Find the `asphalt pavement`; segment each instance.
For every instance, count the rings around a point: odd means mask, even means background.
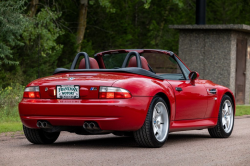
[[[84,165],[92,166],[101,165],[133,165],[152,165],[156,166],[159,165],[163,166],[168,165],[230,165],[250,165],[250,118],[246,118],[236,119],[234,129],[231,137],[224,139],[219,139],[211,138],[207,130],[196,130],[171,133],[167,141],[163,147],[159,148],[143,148],[137,146],[133,138],[129,137],[123,137],[115,136],[111,134],[107,135],[91,136],[84,136],[73,134],[66,132],[62,132],[59,138],[54,144],[48,145],[34,145],[28,142],[23,134],[19,132],[15,134],[11,133],[0,134],[0,166],[6,166],[4,165],[15,166],[30,165],[34,166],[38,165],[47,166]]]

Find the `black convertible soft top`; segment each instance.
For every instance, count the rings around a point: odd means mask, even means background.
[[[150,71],[145,70],[145,69],[134,67],[131,67],[129,68],[110,69],[71,69],[59,68],[55,69],[54,73],[53,74],[69,72],[95,72],[99,73],[104,72],[120,72],[136,74],[150,77],[162,80],[164,80],[164,78],[158,75],[157,75]]]

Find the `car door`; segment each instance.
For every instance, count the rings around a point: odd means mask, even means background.
[[[163,78],[170,83],[174,91],[175,95],[176,106],[175,115],[175,120],[195,119],[199,119],[204,118],[207,108],[207,93],[204,85],[201,81],[197,80],[191,85],[188,75],[190,74],[190,71],[176,55],[169,56],[164,54],[156,54],[144,53],[143,56],[151,63],[149,63],[155,73]]]
[[[194,85],[190,84],[190,80],[168,80],[168,81],[172,86],[174,90],[176,103],[175,120],[181,120],[196,119],[200,119],[204,118],[207,108],[207,94],[206,90],[204,86],[199,80],[195,80],[195,84]]]
[[[198,79],[194,80],[194,82],[190,83],[189,76],[190,72],[180,59],[176,56],[174,56],[175,61],[178,63],[178,67],[179,67],[184,79],[182,80],[168,80],[169,82],[172,86],[174,90],[176,103],[176,109],[175,120],[201,119],[205,116],[207,109],[207,91],[202,81]]]

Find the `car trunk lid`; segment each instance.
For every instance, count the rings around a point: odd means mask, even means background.
[[[79,88],[79,98],[86,99],[96,99],[98,98],[99,90],[100,86],[112,86],[112,85],[115,81],[128,78],[128,76],[125,76],[118,73],[94,73],[96,72],[84,73],[77,72],[75,73],[69,73],[57,74],[52,76],[41,78],[30,83],[28,86],[39,86],[40,90],[40,95],[42,99],[56,99],[58,94],[57,91],[61,91],[57,88],[64,87],[74,87]]]

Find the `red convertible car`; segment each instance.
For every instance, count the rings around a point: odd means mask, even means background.
[[[127,49],[125,50],[114,50],[101,52],[94,55],[94,58],[89,57],[87,53],[81,52],[77,54],[72,64],[70,69],[59,68],[54,71],[53,75],[35,80],[27,85],[24,92],[23,98],[19,105],[19,112],[23,125],[24,134],[31,143],[38,144],[45,144],[54,143],[57,139],[61,131],[66,131],[82,135],[99,134],[107,134],[112,133],[116,135],[126,135],[133,136],[140,146],[153,147],[161,147],[167,139],[169,133],[177,131],[201,129],[207,129],[211,137],[226,138],[230,136],[232,132],[234,124],[235,106],[235,101],[233,93],[227,88],[216,84],[211,81],[199,79],[199,73],[192,71],[172,52],[164,50],[142,49]]]

